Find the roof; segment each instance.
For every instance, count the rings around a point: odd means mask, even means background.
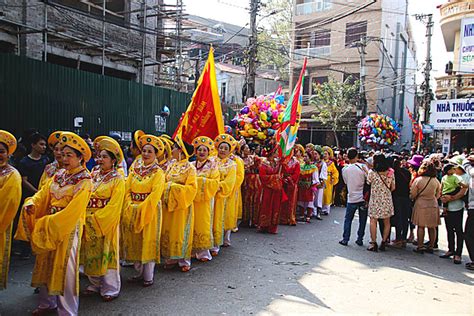
[[[234,43],[239,44],[243,46],[247,45],[250,32],[249,28],[244,27],[216,20],[202,17],[194,15],[187,15],[187,20],[191,23],[199,24],[206,28],[206,27],[212,29],[212,33],[217,33],[222,34],[223,37],[222,42],[231,44]]]
[[[216,68],[221,71],[223,72],[244,75],[246,74],[245,69],[244,67],[225,63],[216,63]],[[257,72],[256,76],[263,79],[275,80],[278,76],[276,72],[257,70]]]

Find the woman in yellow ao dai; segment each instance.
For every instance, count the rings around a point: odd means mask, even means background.
[[[170,269],[178,264],[182,272],[186,272],[190,270],[191,266],[191,255],[192,251],[194,218],[193,205],[197,190],[196,170],[192,164],[188,161],[188,155],[183,143],[180,138],[176,138],[172,148],[172,155],[175,160],[170,164],[166,172],[166,186],[163,200],[164,204],[163,215],[163,229],[161,241],[161,247],[162,255],[166,260],[165,268]]]
[[[230,159],[236,163],[236,178],[234,186],[228,202],[228,210],[225,215],[225,222],[224,226],[225,233],[223,246],[227,247],[231,245],[231,233],[238,230],[238,219],[241,218],[242,212],[242,200],[241,187],[245,177],[245,171],[243,159],[233,153],[230,155]],[[237,148],[239,145],[236,141],[233,145]]]
[[[234,188],[236,181],[236,170],[237,166],[235,162],[231,159],[229,157],[236,145],[235,139],[231,136],[226,134],[221,134],[215,138],[215,145],[218,152],[217,163],[220,175],[218,192],[216,193],[215,202],[213,225],[214,246],[211,250],[211,256],[217,256],[220,250],[220,246],[224,244],[224,228],[226,213],[230,211],[230,209],[236,209],[230,207],[231,199],[229,198]]]
[[[30,241],[32,249],[36,256],[35,264],[32,277],[32,287],[40,287],[38,308],[34,311],[32,315],[41,315],[50,310],[57,308],[60,315],[77,315],[79,303],[78,296],[79,288],[78,249],[85,221],[86,210],[90,197],[92,185],[91,177],[85,166],[85,161],[89,160],[91,156],[90,149],[83,139],[71,132],[64,132],[60,135],[63,158],[63,167],[33,197],[26,200],[23,207],[17,232],[15,238],[22,240]]]
[[[123,155],[120,146],[112,139],[107,137],[97,141],[96,147],[99,152],[97,158],[98,168],[94,168],[91,173],[93,185],[91,197],[87,208],[86,221],[81,248],[81,261],[84,266],[84,272],[88,277],[91,284],[87,288],[84,294],[88,296],[99,292],[105,302],[110,301],[119,296],[121,284],[119,268],[119,224],[125,192],[125,182],[123,176],[118,170],[118,162],[122,161]]]
[[[196,156],[196,161],[191,163],[195,166],[197,174],[197,193],[194,202],[194,218],[193,251],[197,259],[203,262],[211,260],[210,250],[214,245],[213,232],[212,234],[215,199],[215,195],[218,189],[220,176],[216,161],[214,157],[209,157],[214,147],[214,141],[206,136],[196,138],[193,142],[194,151]]]
[[[0,211],[0,290],[5,289],[7,285],[8,272],[10,259],[12,224],[16,214],[21,198],[21,177],[18,171],[7,163],[10,156],[16,150],[16,140],[13,135],[6,131],[0,130]]]
[[[45,166],[45,168],[39,182],[38,191],[56,174],[56,172],[62,168],[62,149],[60,145],[60,139],[61,131],[54,131],[48,138],[48,145],[53,152],[55,160],[51,163]]]
[[[164,173],[159,166],[156,158],[163,149],[161,141],[156,136],[150,135],[144,135],[139,138],[139,146],[141,149],[141,156],[135,160],[130,170],[126,183],[125,199],[122,213],[121,228],[122,235],[121,254],[121,258],[126,261],[134,263],[137,274],[128,281],[143,281],[143,286],[147,287],[153,285],[154,271],[155,263],[160,263],[160,239],[162,223],[162,209],[161,200],[164,187]]]

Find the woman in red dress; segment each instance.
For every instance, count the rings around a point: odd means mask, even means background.
[[[278,160],[278,153],[275,146],[271,151],[269,151],[267,159],[263,160],[259,168],[260,179],[262,184],[262,198],[260,208],[258,227],[258,232],[268,232],[276,235],[279,221],[279,213],[284,192],[282,186],[281,164]]]
[[[242,186],[243,206],[242,222],[241,225],[245,227],[256,227],[256,225],[260,203],[261,191],[261,183],[259,178],[258,169],[260,161],[259,157],[251,154],[250,147],[246,144],[244,144],[241,150],[242,154],[241,156],[244,162],[245,176],[244,182]]]
[[[300,164],[297,158],[293,156],[293,152],[291,156],[288,160],[283,161],[282,165],[283,177],[283,190],[287,197],[287,200],[281,203],[280,216],[280,224],[285,225],[296,226],[296,211],[298,196],[298,182],[300,174]]]

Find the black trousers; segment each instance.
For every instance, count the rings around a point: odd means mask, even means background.
[[[401,240],[406,240],[407,237],[412,210],[411,209],[411,200],[407,197],[401,197],[395,196],[393,199],[395,214],[396,239],[400,241]]]
[[[445,217],[445,222],[447,231],[448,247],[449,252],[455,253],[453,254],[461,257],[462,253],[464,240],[463,226],[462,228],[464,210],[462,209],[458,211],[448,211]]]
[[[464,237],[466,245],[471,262],[474,262],[474,209],[470,209],[468,212],[468,216],[465,225]]]

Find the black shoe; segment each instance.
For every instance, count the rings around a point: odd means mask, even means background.
[[[316,215],[315,219],[316,217],[316,219],[321,221],[322,220],[323,220],[319,214],[317,215]]]
[[[356,242],[355,243],[359,246],[363,246],[363,241],[361,240],[356,240]]]
[[[349,245],[348,244],[348,241],[344,240],[339,241],[339,244],[345,246]]]
[[[448,253],[450,252],[446,253],[442,255],[438,256],[441,258],[447,259],[452,257],[454,254],[452,253]]]

